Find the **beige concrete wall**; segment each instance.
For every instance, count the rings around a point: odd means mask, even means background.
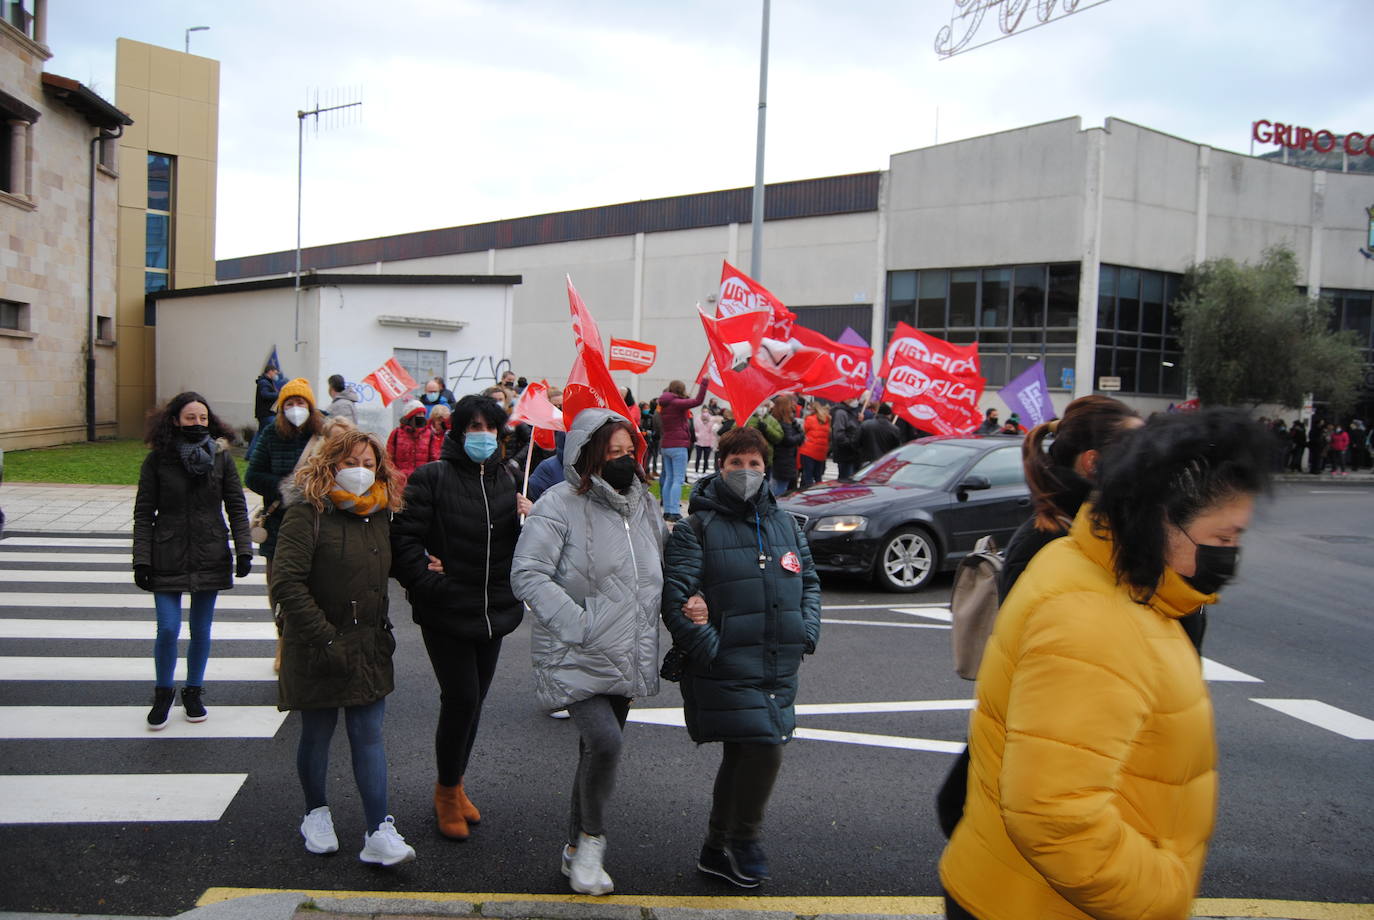
[[[119,431],[124,437],[138,434],[144,413],[156,402],[156,361],[154,328],[144,326],[144,271],[147,195],[146,155],[151,152],[176,156],[173,196],[172,288],[188,288],[213,284],[218,130],[219,61],[121,38],[116,47],[116,104],[135,120],[120,142],[118,323],[121,335],[119,371]]]
[[[87,291],[88,267],[87,235],[90,194],[90,141],[97,131],[79,113],[46,95],[41,88],[43,57],[6,27],[0,30],[0,80],[6,91],[41,113],[29,132],[26,195],[0,195],[0,298],[30,304],[28,332],[0,334],[0,450],[45,446],[86,439],[85,367],[88,320]],[[96,172],[95,313],[113,317],[116,182],[108,173]],[[96,436],[114,433],[115,345],[96,345]]]

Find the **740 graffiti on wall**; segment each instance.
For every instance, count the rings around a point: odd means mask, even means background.
[[[493,355],[463,357],[448,361],[451,372],[450,377],[454,384],[465,379],[469,379],[475,382],[489,380],[494,383],[499,381],[501,375],[512,368],[509,358],[496,359]]]

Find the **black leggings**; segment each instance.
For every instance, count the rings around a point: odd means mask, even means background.
[[[695,445],[695,471],[698,473],[710,472],[712,467],[712,458],[713,448],[701,445]]]
[[[479,724],[482,705],[493,679],[501,647],[501,639],[481,640],[460,639],[438,630],[422,627],[421,632],[441,693],[441,707],[435,738],[435,750],[438,782],[445,786],[456,786],[465,774]]]
[[[944,894],[945,910],[945,915],[948,920],[979,920],[966,910],[951,896],[947,892]]]
[[[760,839],[765,811],[781,766],[783,751],[782,744],[742,742],[724,742],[722,760],[715,780],[707,841],[708,845],[720,847],[730,840],[752,841]]]

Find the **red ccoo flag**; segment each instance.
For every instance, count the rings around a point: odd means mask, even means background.
[[[401,395],[415,388],[417,384],[395,359],[391,358],[375,371],[363,378],[361,382],[372,386],[379,394],[385,407]]]

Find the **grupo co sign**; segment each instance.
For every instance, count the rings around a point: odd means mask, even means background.
[[[1255,142],[1272,144],[1292,149],[1305,150],[1311,149],[1319,153],[1329,153],[1341,148],[1348,155],[1359,155],[1374,156],[1374,134],[1363,134],[1359,132],[1351,132],[1343,135],[1324,129],[1314,131],[1310,128],[1265,120],[1252,122],[1252,138]]]

